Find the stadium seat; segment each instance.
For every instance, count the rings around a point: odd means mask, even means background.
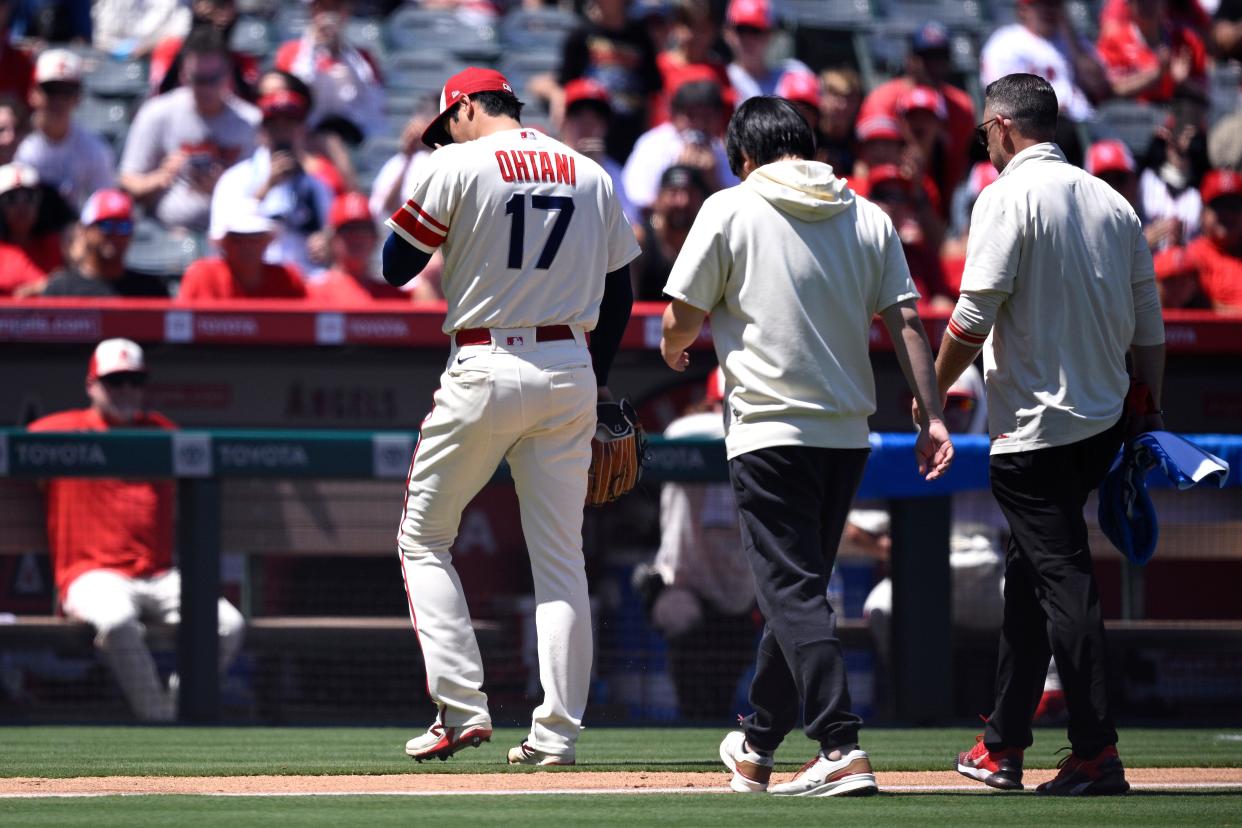
[[[385,58],[381,68],[386,84],[394,90],[399,90],[407,97],[414,97],[420,94],[433,94],[438,97],[446,80],[454,74],[466,68],[466,64],[447,54],[414,49],[392,52]]]
[[[144,62],[106,59],[85,67],[84,78],[85,91],[94,97],[133,99],[144,96],[148,90],[148,79],[147,68]]]
[[[852,30],[869,28],[876,18],[875,10],[869,0],[787,0],[782,4],[783,17],[786,22],[797,26],[819,28]]]
[[[499,47],[496,29],[491,24],[461,17],[451,11],[428,9],[406,6],[394,12],[384,25],[384,40],[391,53],[429,50],[435,52],[448,53],[473,62],[491,62],[499,56]]]
[[[1209,72],[1210,123],[1214,123],[1224,116],[1236,111],[1242,106],[1242,98],[1239,94],[1239,86],[1242,81],[1242,67],[1236,63],[1227,63],[1219,62]]]
[[[383,19],[366,17],[351,17],[346,26],[345,32],[347,41],[355,47],[366,51],[378,59],[385,49],[383,34]]]
[[[555,73],[560,69],[561,55],[559,51],[532,51],[506,54],[498,67],[513,86],[519,97],[524,99],[529,96],[526,90],[528,82],[532,77],[549,72]]]
[[[171,277],[182,272],[193,259],[189,257],[198,251],[191,237],[178,237],[152,219],[141,219],[136,225],[125,258],[126,266],[135,271],[166,277]]]
[[[130,117],[130,107],[123,100],[84,96],[75,114],[75,121],[82,127],[99,135],[112,144],[119,152],[122,140],[128,129]]]
[[[972,31],[979,31],[987,28],[979,0],[962,0],[958,2],[941,2],[941,0],[888,0],[886,18],[892,21],[901,21],[910,24],[912,30],[928,20],[938,20],[950,29],[966,29]]]
[[[548,8],[546,9],[516,10],[506,15],[500,25],[502,43],[506,49],[553,51],[559,52],[566,37],[583,22],[577,15],[557,9]]]
[[[1163,120],[1166,114],[1164,109],[1158,106],[1130,99],[1115,99],[1101,104],[1098,111],[1098,137],[1113,137],[1122,141],[1136,157],[1141,157],[1145,154],[1155,129]]]

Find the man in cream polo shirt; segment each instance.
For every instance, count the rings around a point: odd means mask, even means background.
[[[1164,362],[1164,332],[1151,255],[1134,209],[1106,183],[1067,163],[1053,139],[1057,126],[1057,97],[1048,82],[1031,74],[1011,74],[988,85],[979,136],[1000,176],[976,201],[971,222],[986,233],[971,234],[961,291],[936,363],[939,387],[947,390],[983,346],[991,446],[990,486],[1012,529],[1006,557],[1005,609],[999,653],[996,706],[976,747],[959,755],[958,771],[998,789],[1021,789],[1023,750],[1032,744],[1031,719],[1041,692],[1050,653],[1055,657],[1066,699],[1072,753],[1061,765],[1058,777],[1038,787],[1038,793],[1065,795],[1113,794],[1128,791],[1107,699],[1104,633],[1083,512],[1089,492],[1099,485],[1127,432],[1164,427],[1159,414],[1136,417],[1123,412],[1130,387],[1125,356],[1131,355],[1134,377],[1151,389],[1151,409],[1158,409]]]
[[[679,372],[689,364],[687,351],[710,311],[716,353],[725,375],[726,450],[747,556],[754,574],[758,602],[766,622],[749,696],[755,712],[721,742],[720,756],[733,773],[731,788],[739,792],[767,791],[775,750],[804,714],[804,731],[820,750],[792,781],[770,788],[777,795],[823,796],[873,794],[877,787],[868,757],[858,746],[859,717],[851,712],[842,654],[826,590],[842,530],[869,453],[868,416],[875,411],[874,381],[869,356],[869,330],[876,312],[884,319],[913,394],[927,406],[916,447],[919,470],[932,480],[946,472],[954,450],[941,420],[930,349],[914,305],[918,296],[892,223],[879,207],[855,195],[828,165],[814,161],[814,136],[795,106],[778,97],[754,97],[741,104],[729,125],[727,147],[730,166],[743,182],[713,195],[704,203],[673,268],[664,292],[673,298],[664,315],[661,352],[668,365]]]

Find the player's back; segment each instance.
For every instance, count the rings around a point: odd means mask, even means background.
[[[619,254],[617,237],[632,232],[623,217],[609,178],[596,163],[533,129],[511,129],[438,150],[431,160],[434,181],[421,208],[443,229],[444,274],[442,284],[448,306],[445,330],[485,327],[506,328],[560,324],[595,326],[606,273],[620,265],[612,262]]]

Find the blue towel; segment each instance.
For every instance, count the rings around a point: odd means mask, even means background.
[[[1158,519],[1147,489],[1147,477],[1151,471],[1159,468],[1169,482],[1179,490],[1185,490],[1205,481],[1224,487],[1228,478],[1229,464],[1184,439],[1166,431],[1154,431],[1141,434],[1123,446],[1100,487],[1098,517],[1101,530],[1118,549],[1135,565],[1145,565],[1154,554],[1158,538]]]

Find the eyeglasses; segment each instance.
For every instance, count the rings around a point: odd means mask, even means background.
[[[210,86],[220,84],[228,75],[223,72],[208,74],[194,74],[189,77],[190,84],[196,86]]]
[[[994,123],[1001,121],[1001,116],[997,116],[976,126],[974,130],[974,136],[977,143],[981,146],[985,148],[987,147],[989,127]]]
[[[33,204],[39,199],[39,192],[30,188],[19,188],[0,195],[0,205],[7,206],[12,206],[24,204]]]
[[[147,380],[146,374],[139,372],[117,372],[99,378],[101,383],[110,390],[114,390],[126,386],[141,388],[145,387]]]
[[[117,219],[106,219],[96,222],[93,226],[98,228],[104,233],[108,235],[128,236],[133,232],[133,224],[132,220]]]

